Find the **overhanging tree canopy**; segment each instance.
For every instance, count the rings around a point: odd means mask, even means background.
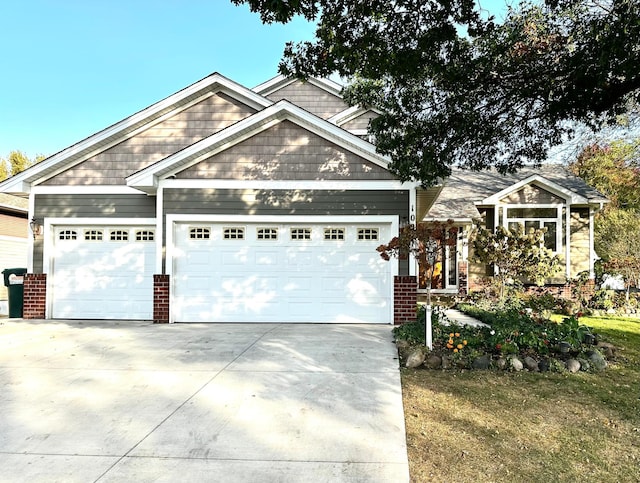
[[[316,41],[286,45],[280,73],[300,77],[338,75],[352,80],[344,92],[347,103],[375,107],[384,113],[370,125],[379,151],[393,158],[391,167],[402,180],[419,180],[426,186],[447,175],[453,165],[476,169],[495,167],[502,172],[512,172],[524,164],[544,162],[548,150],[570,133],[571,120],[596,124],[628,108],[629,102],[638,100],[640,81],[640,0],[552,0],[540,5],[524,3],[516,9],[509,9],[503,22],[495,20],[473,0],[232,0],[235,4],[247,3],[266,22],[287,22],[297,14],[317,22]]]

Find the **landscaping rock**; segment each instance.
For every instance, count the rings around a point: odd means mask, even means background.
[[[607,363],[603,356],[597,351],[589,351],[587,354],[590,363],[593,369],[597,371],[601,371],[605,369],[607,365]]]
[[[506,359],[502,357],[501,357],[497,359],[496,364],[497,368],[501,370],[502,370],[506,369],[508,364]]]
[[[441,359],[441,365],[442,369],[447,370],[451,369],[451,367],[452,367],[450,358],[446,355],[443,355]]]
[[[591,365],[588,360],[581,358],[579,358],[577,359],[581,366],[580,370],[585,371],[585,372],[590,370],[591,366]]]
[[[610,359],[614,357],[615,357],[615,355],[616,347],[612,344],[605,342],[601,341],[597,343],[597,347],[602,350],[603,353],[606,358]]]
[[[407,340],[403,339],[398,339],[400,340],[396,340],[396,346],[398,349],[399,350],[404,350],[409,348],[410,347],[410,343]]]
[[[418,367],[424,363],[426,355],[422,349],[414,349],[408,356],[405,365],[408,368],[414,368]]]
[[[575,359],[571,358],[566,361],[566,369],[571,373],[575,373],[579,371],[581,367],[581,365],[579,361]]]
[[[539,365],[537,361],[531,357],[527,355],[524,359],[524,366],[530,371],[535,372],[539,371]]]
[[[542,372],[545,372],[549,370],[549,361],[546,359],[541,359],[538,363],[539,370]]]
[[[522,371],[524,367],[522,361],[520,361],[517,357],[513,356],[509,357],[509,362],[512,369],[517,372]]]
[[[442,361],[441,357],[440,357],[436,355],[431,355],[425,360],[424,365],[427,367],[431,369],[437,369],[441,367]]]
[[[472,364],[472,368],[475,369],[484,370],[489,369],[491,362],[491,358],[490,356],[485,354],[485,355],[480,356],[475,359]]]

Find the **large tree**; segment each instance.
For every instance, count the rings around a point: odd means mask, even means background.
[[[246,3],[266,22],[287,22],[298,14],[318,23],[315,41],[287,45],[279,72],[301,78],[337,74],[350,80],[344,94],[348,103],[374,107],[384,113],[370,124],[379,151],[392,157],[392,169],[404,180],[419,180],[426,186],[449,174],[453,165],[476,169],[495,167],[502,172],[510,172],[525,164],[545,161],[548,149],[570,136],[572,123],[578,120],[596,126],[637,102],[640,83],[640,0],[548,0],[544,3],[524,3],[509,9],[500,22],[483,10],[475,0],[232,0],[235,4]]]
[[[23,171],[32,165],[45,159],[45,155],[37,155],[32,161],[26,154],[19,150],[14,150],[9,153],[6,160],[0,157],[0,181]]]

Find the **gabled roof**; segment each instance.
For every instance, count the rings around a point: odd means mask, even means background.
[[[177,152],[126,178],[128,186],[150,193],[155,192],[159,180],[173,175],[203,160],[253,136],[284,120],[288,120],[381,167],[387,169],[390,159],[377,153],[373,145],[285,100],[282,100],[200,141]]]
[[[222,92],[258,110],[273,105],[272,101],[241,85],[217,73],[214,73],[154,104],[55,154],[24,171],[0,183],[0,192],[17,193],[24,193],[29,192],[31,185],[39,183],[72,166],[144,130],[178,111],[211,95]]]
[[[441,192],[425,215],[424,221],[450,219],[471,220],[480,216],[477,206],[482,205],[493,205],[510,193],[517,191],[526,185],[533,184],[549,191],[573,204],[599,204],[608,202],[606,197],[577,177],[573,175],[563,166],[550,164],[535,168],[524,168],[513,174],[501,175],[494,170],[484,171],[454,170],[451,176],[444,181]]]
[[[297,81],[298,79],[291,77],[287,77],[279,75],[262,83],[252,89],[255,92],[263,96],[267,96]],[[335,96],[341,97],[342,85],[328,79],[322,78],[312,78],[307,79],[307,82],[320,88]]]

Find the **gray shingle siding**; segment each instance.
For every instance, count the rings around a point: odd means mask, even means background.
[[[47,181],[42,185],[124,185],[126,177],[194,143],[231,125],[256,111],[224,94],[218,93],[198,103],[137,135],[118,144],[82,162]]]
[[[289,121],[284,121],[177,174],[176,178],[183,179],[288,180],[341,180],[345,179],[388,180],[396,179],[387,170]]]
[[[345,110],[349,107],[339,96],[336,96],[310,83],[303,83],[298,80],[276,91],[266,96],[266,97],[275,102],[284,99],[324,119],[328,119],[334,115]]]

